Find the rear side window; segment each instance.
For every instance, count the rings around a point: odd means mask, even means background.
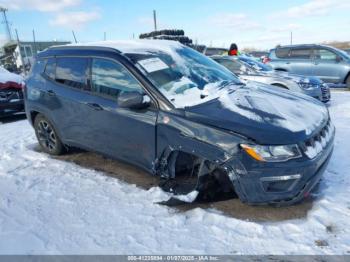
[[[297,59],[310,59],[311,53],[311,49],[307,48],[294,48],[296,49],[291,49],[290,56],[290,58]]]
[[[56,67],[55,58],[49,58],[47,61],[45,68],[44,74],[51,79],[55,80],[55,71]]]
[[[277,48],[275,51],[276,57],[279,58],[288,58],[290,50],[290,48]]]
[[[88,89],[87,81],[88,73],[88,59],[79,57],[62,57],[56,59],[57,66],[56,67],[56,78],[55,78],[57,82],[74,88],[81,89]]]
[[[119,94],[125,92],[132,92],[136,91],[142,94],[144,93],[143,89],[137,80],[132,76],[130,72],[126,70],[123,66],[113,61],[108,60],[104,59],[92,59],[92,77],[91,81],[92,87],[92,91],[98,93],[109,96],[114,97],[118,97]]]

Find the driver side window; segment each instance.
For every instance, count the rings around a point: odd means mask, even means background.
[[[336,60],[337,56],[336,54],[328,50],[324,49],[316,49],[315,52],[315,57],[316,59],[327,60]]]
[[[110,60],[97,58],[92,58],[91,87],[91,91],[97,93],[105,95],[116,98],[122,93],[127,92],[138,92],[142,95],[144,92],[142,87],[138,82],[125,67],[118,63]]]

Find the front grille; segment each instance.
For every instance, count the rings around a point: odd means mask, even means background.
[[[319,133],[307,140],[303,143],[300,145],[302,150],[307,157],[311,159],[312,159],[319,155],[323,150],[323,149],[327,147],[329,143],[333,136],[334,131],[334,127],[330,120],[329,120]]]

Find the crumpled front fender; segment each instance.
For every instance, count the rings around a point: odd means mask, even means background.
[[[157,132],[157,163],[160,163],[169,157],[172,152],[179,151],[188,153],[217,164],[221,165],[239,153],[239,144],[247,140],[236,134],[218,128],[197,123],[188,120],[182,116],[161,112],[158,117]]]

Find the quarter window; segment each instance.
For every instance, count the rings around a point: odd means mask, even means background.
[[[56,81],[60,83],[74,88],[81,89],[88,89],[87,83],[88,69],[88,59],[79,57],[63,57],[57,58],[56,77]]]
[[[56,67],[55,58],[49,58],[47,61],[45,68],[45,72],[44,72],[46,76],[54,80],[55,78],[55,69]]]
[[[98,93],[106,95],[113,97],[118,97],[119,94],[123,92],[138,92],[142,94],[144,93],[142,87],[134,77],[121,65],[115,62],[109,60],[103,59],[92,59],[92,91]]]

